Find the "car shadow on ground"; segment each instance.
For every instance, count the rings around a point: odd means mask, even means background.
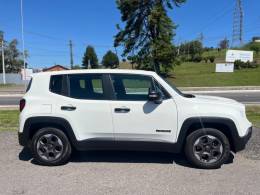
[[[83,151],[85,152],[78,151],[74,151],[69,162],[79,163],[94,162],[101,163],[99,162],[112,163],[144,163],[167,164],[177,164],[181,166],[192,168],[196,168],[191,165],[190,165],[182,154],[175,154],[163,152],[151,152],[129,151]],[[30,150],[26,148],[23,148],[21,152],[19,154],[19,159],[22,161],[31,161],[32,164],[39,165],[36,161],[32,159],[32,156]],[[230,155],[229,160],[224,164],[229,164],[233,163],[234,156],[231,152]]]

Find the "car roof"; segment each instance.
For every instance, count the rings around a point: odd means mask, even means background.
[[[74,74],[91,73],[97,73],[101,74],[108,73],[112,73],[129,74],[137,74],[148,75],[152,75],[156,74],[155,72],[151,71],[140,70],[122,69],[81,69],[79,70],[70,70],[58,71],[42,72],[38,73],[34,73],[33,76],[40,75],[44,75],[49,76],[53,75],[68,74]]]

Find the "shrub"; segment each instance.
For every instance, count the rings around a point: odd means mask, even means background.
[[[187,62],[188,60],[186,56],[181,56],[180,60],[182,61],[180,62]]]
[[[215,60],[215,56],[209,56],[209,59],[211,63],[214,63]]]
[[[203,60],[206,62],[204,63],[208,63],[209,59],[209,57],[207,56],[205,57],[203,57]]]
[[[256,61],[252,62],[246,61],[248,62],[244,62],[240,60],[236,60],[234,63],[235,70],[236,69],[240,70],[239,69],[253,68],[257,68],[259,66]]]
[[[192,61],[197,62],[201,62],[202,60],[202,56],[198,54],[197,54],[193,57]]]

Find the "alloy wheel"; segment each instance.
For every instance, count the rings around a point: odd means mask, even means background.
[[[193,151],[196,158],[200,161],[204,163],[213,163],[218,161],[221,157],[223,153],[223,145],[221,141],[216,137],[211,135],[206,135],[199,137],[194,143],[193,147]]]
[[[45,134],[38,139],[37,144],[37,152],[39,156],[43,159],[48,161],[52,161],[57,159],[62,155],[64,148],[64,146],[60,138],[57,136],[53,134]]]

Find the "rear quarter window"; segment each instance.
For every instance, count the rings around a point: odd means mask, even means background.
[[[65,92],[63,83],[65,75],[53,75],[52,77],[51,75],[50,81],[50,85],[49,87],[51,92],[57,94],[61,95],[65,95]]]
[[[31,78],[26,89],[26,93],[27,92],[30,90],[32,83],[33,79]]]

